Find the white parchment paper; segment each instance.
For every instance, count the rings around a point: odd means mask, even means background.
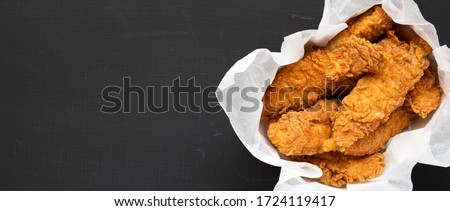
[[[445,167],[450,166],[450,100],[447,96],[450,90],[450,50],[446,45],[440,46],[435,27],[424,19],[416,3],[411,0],[368,0],[362,1],[340,0],[325,0],[323,16],[317,30],[304,30],[285,37],[281,47],[281,52],[271,52],[266,49],[257,49],[238,61],[226,74],[220,84],[216,93],[222,107],[229,118],[232,126],[239,138],[252,155],[263,162],[281,167],[280,178],[274,189],[279,190],[340,190],[314,181],[309,178],[317,178],[321,176],[321,170],[312,164],[301,162],[293,162],[277,151],[271,144],[266,135],[267,129],[267,122],[261,121],[262,102],[260,103],[258,109],[250,112],[245,109],[254,106],[254,102],[248,102],[248,97],[261,100],[267,87],[273,80],[279,67],[295,62],[304,56],[304,44],[309,43],[321,46],[325,45],[332,37],[347,27],[346,22],[349,18],[359,15],[373,6],[379,4],[396,23],[410,26],[415,33],[427,41],[433,49],[430,59],[435,61],[441,87],[444,91],[441,104],[437,111],[426,119],[418,119],[414,121],[409,130],[401,133],[391,139],[384,154],[386,166],[381,176],[363,183],[349,184],[341,190],[412,190],[411,172],[416,162]],[[246,96],[240,94],[247,88]],[[253,87],[249,93],[249,87]]]

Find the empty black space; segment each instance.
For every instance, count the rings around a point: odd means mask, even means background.
[[[283,37],[300,30],[317,28],[322,14],[323,2],[290,0],[283,1],[267,0],[218,1],[204,0],[132,0],[128,1],[108,0],[68,0],[26,1],[6,0],[0,2],[0,165],[0,190],[272,190],[279,176],[279,168],[262,163],[251,155],[240,142],[224,113],[178,113],[171,111],[163,114],[137,113],[136,104],[132,104],[131,113],[104,114],[100,112],[102,89],[109,85],[121,86],[123,77],[130,77],[132,85],[161,87],[170,85],[178,76],[183,84],[193,76],[199,86],[218,85],[227,70],[238,60],[257,48],[266,48],[272,51],[279,51]],[[449,169],[417,164],[412,175],[415,190],[450,190]],[[435,24],[442,45],[450,42],[448,6],[443,6],[446,1],[420,1],[418,3],[426,19]]]

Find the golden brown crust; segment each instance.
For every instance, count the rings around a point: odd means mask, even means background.
[[[269,128],[267,134],[272,143],[277,147],[280,152],[288,156],[293,155],[311,155],[316,153],[322,151],[323,140],[328,139],[331,135],[331,126],[330,115],[337,111],[339,100],[320,100],[316,105],[303,111],[297,112],[289,112],[281,116],[281,118],[269,124]]]
[[[406,95],[420,79],[424,70],[430,65],[427,57],[431,50],[427,43],[422,40],[413,40],[408,44],[400,41],[393,35],[381,41],[379,45],[383,47],[382,55],[387,58],[387,60],[384,68],[380,68],[374,73],[370,73],[360,79],[354,89],[343,100],[344,107],[337,112],[333,120],[332,139],[340,148],[348,148],[357,140],[362,138],[375,130],[381,124],[388,120],[390,114],[396,109],[403,105]]]
[[[358,17],[348,23],[348,28],[347,28],[338,34],[326,45],[325,49],[333,49],[339,46],[342,41],[353,35],[354,36],[365,39],[370,41],[374,41],[382,35],[388,30],[392,28],[393,23],[392,19],[388,16],[380,6],[375,6]]]
[[[358,156],[362,156],[378,152],[383,149],[389,139],[399,133],[409,125],[412,117],[406,108],[402,107],[393,112],[387,121],[375,130],[364,137],[358,140],[348,148],[340,148],[330,140],[331,136],[331,117],[337,110],[333,102],[333,107],[326,110],[320,110],[316,112],[308,112],[304,111],[298,112],[289,112],[283,115],[280,119],[269,124],[268,136],[271,141],[278,149],[282,153],[288,156],[312,155],[332,151],[339,151],[346,155]],[[318,102],[323,105],[324,100]]]
[[[348,27],[333,38],[323,50],[319,50],[305,55],[303,59],[280,70],[272,84],[268,89],[263,99],[263,103],[264,107],[262,117],[267,118],[274,118],[290,110],[299,111],[312,105],[318,100],[337,92],[339,93],[339,87],[346,86],[354,87],[355,82],[362,73],[367,72],[367,65],[377,66],[375,62],[380,59],[378,54],[363,46],[370,46],[368,41],[374,41],[393,26],[393,20],[378,6],[375,6],[357,18],[350,22]],[[359,59],[360,56],[366,58],[366,62]],[[337,63],[339,67],[335,67]]]
[[[369,179],[377,177],[381,174],[385,166],[383,154],[378,153],[371,155],[360,157],[344,155],[337,152],[330,152],[326,153],[310,156],[292,156],[291,159],[297,161],[311,163],[321,168],[323,175],[318,179],[325,184],[337,187],[341,187],[346,184],[349,183],[363,182]]]
[[[343,149],[343,153],[347,155],[358,156],[363,156],[368,154],[372,154],[384,149],[385,145],[390,139],[392,137],[399,133],[410,124],[411,120],[411,116],[409,112],[405,108],[401,107],[392,113],[388,120],[383,124],[379,126],[376,130],[372,132],[367,136],[363,138],[358,140],[352,145],[344,150]]]
[[[415,84],[414,89],[410,91],[406,97],[406,101],[405,104],[410,107],[411,111],[418,115],[422,118],[426,118],[426,117],[431,111],[436,110],[440,103],[442,90],[437,82],[436,84],[436,76],[434,72],[429,68],[424,73],[424,74],[418,83]]]
[[[278,72],[275,79],[267,90],[263,98],[263,103],[264,107],[262,116],[272,118],[292,110],[296,111],[304,109],[314,104],[320,99],[322,99],[327,95],[331,95],[335,91],[330,89],[337,89],[336,84],[340,84],[350,78],[356,78],[371,69],[377,69],[381,59],[380,55],[376,49],[376,46],[365,40],[352,36],[342,42],[340,47],[330,51],[319,50],[309,53],[301,60],[286,67]],[[328,85],[335,84],[333,88]]]

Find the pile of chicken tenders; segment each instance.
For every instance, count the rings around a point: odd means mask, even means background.
[[[305,54],[302,59],[279,70],[273,82],[268,88],[263,98],[264,107],[262,117],[268,119],[269,127],[267,134],[273,145],[283,154],[296,161],[312,163],[322,169],[323,174],[318,181],[339,188],[348,183],[362,182],[380,175],[385,166],[383,154],[381,153],[389,139],[404,130],[416,116],[424,118],[439,106],[442,91],[437,81],[435,72],[431,69],[428,57],[432,50],[425,40],[418,38],[407,40],[398,38],[396,32],[398,27],[380,6],[376,6],[348,22],[349,27],[337,35],[325,46]]]

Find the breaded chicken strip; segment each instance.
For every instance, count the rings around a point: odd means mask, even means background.
[[[375,153],[383,149],[385,145],[390,138],[401,132],[404,128],[408,126],[412,117],[410,113],[403,107],[400,108],[393,112],[388,120],[374,131],[367,136],[358,140],[348,148],[340,149],[331,139],[331,123],[330,116],[336,113],[338,100],[320,100],[317,104],[310,108],[299,112],[289,112],[281,116],[278,121],[274,121],[269,124],[268,136],[271,141],[278,149],[282,153],[288,156],[297,155],[312,155],[332,151],[336,151],[341,150],[341,152],[347,155],[358,156],[362,156]]]
[[[348,148],[343,151],[344,154],[356,156],[362,156],[368,154],[372,154],[380,150],[384,149],[385,144],[394,136],[399,133],[410,124],[412,119],[416,116],[415,114],[419,115],[421,118],[425,118],[432,111],[436,109],[440,104],[440,99],[442,91],[440,87],[436,82],[435,75],[429,67],[424,73],[420,80],[415,84],[414,89],[407,94],[406,100],[404,105],[393,112],[385,123],[381,125],[374,131],[364,138],[358,140]]]
[[[424,70],[428,69],[429,63],[427,56],[431,51],[431,47],[423,40],[419,39],[411,41],[409,45],[400,41],[390,31],[389,36],[378,44],[383,47],[382,55],[387,58],[385,67],[378,70],[374,73],[370,73],[360,79],[354,89],[343,100],[343,105],[333,118],[332,139],[342,151],[349,147],[356,141],[366,136],[387,120],[392,112],[403,105],[406,95],[422,77]]]
[[[410,107],[413,112],[417,114],[422,118],[426,118],[429,113],[437,108],[440,104],[442,90],[437,82],[436,84],[436,76],[434,72],[430,68],[423,72],[425,73],[417,84],[416,82],[415,88],[408,93],[405,104]]]
[[[335,99],[333,100],[321,100],[311,107],[302,111],[296,112],[290,112],[283,114],[278,121],[274,121],[269,124],[269,128],[267,134],[272,143],[277,147],[280,152],[288,156],[293,155],[312,155],[321,152],[323,147],[323,141],[331,137],[331,124],[330,115],[337,111],[339,100]]]
[[[380,55],[381,48],[363,39],[352,36],[341,43],[341,46],[331,51],[319,50],[309,53],[301,60],[295,63],[291,64],[279,71],[271,85],[267,90],[263,98],[264,109],[263,110],[263,117],[275,117],[288,111],[292,110],[296,111],[304,109],[313,105],[320,99],[333,94],[333,91],[340,88],[336,86],[350,78],[356,78],[371,69],[380,69],[379,65],[383,60]]]
[[[370,58],[367,65],[376,66],[379,56],[369,48],[368,51],[354,44],[359,43],[368,46],[369,42],[361,42],[365,40],[373,41],[392,27],[393,21],[379,6],[375,6],[349,23],[348,27],[333,38],[324,49],[305,55],[304,59],[290,65],[279,71],[271,86],[267,90],[263,99],[263,117],[274,118],[290,110],[300,110],[312,105],[319,99],[341,92],[346,87],[352,86],[360,75],[368,70],[365,66],[359,66],[362,64],[358,57]],[[367,54],[359,56],[355,50],[359,50],[362,49],[361,54]],[[347,58],[348,66],[342,67],[345,62]],[[333,53],[327,51],[338,49]],[[372,59],[375,64],[370,64]],[[362,40],[355,39],[360,37]],[[353,46],[358,48],[351,49]]]
[[[367,154],[371,154],[383,149],[389,139],[399,133],[410,124],[412,119],[416,116],[415,114],[419,115],[421,118],[425,118],[431,111],[435,110],[439,107],[442,90],[436,81],[435,76],[430,68],[425,71],[421,79],[415,84],[414,89],[407,94],[405,105],[394,111],[386,122],[378,127],[374,132],[363,138],[358,140],[352,145],[344,151],[344,154],[358,156],[362,156]]]
[[[388,16],[380,6],[375,6],[364,13],[348,23],[348,27],[335,36],[332,40],[329,41],[325,48],[325,49],[330,50],[335,48],[339,46],[344,40],[353,35],[354,36],[365,39],[370,41],[374,41],[392,27],[393,23],[392,19]]]
[[[405,105],[393,111],[388,120],[366,136],[357,140],[354,144],[347,148],[340,148],[333,142],[329,139],[331,135],[331,124],[327,119],[336,112],[336,108],[326,110],[328,116],[325,115],[323,110],[314,114],[316,118],[321,117],[323,121],[318,125],[305,124],[306,121],[297,120],[305,114],[302,112],[289,112],[283,116],[281,121],[272,125],[272,129],[270,135],[272,142],[276,141],[276,145],[283,154],[294,155],[312,155],[332,151],[339,151],[346,155],[362,156],[378,152],[384,148],[386,143],[394,136],[401,132],[410,125],[411,121],[415,116],[407,105]],[[422,92],[416,97],[419,99],[426,98],[428,92]]]
[[[319,179],[322,183],[336,187],[340,187],[348,183],[364,182],[368,179],[378,177],[382,172],[385,166],[383,154],[378,153],[362,157],[349,156],[336,152],[330,152],[326,153],[310,156],[290,156],[293,161],[308,162],[313,164],[321,168],[323,174]]]
[[[380,151],[380,150],[384,149],[385,145],[390,139],[392,137],[403,131],[411,122],[412,115],[403,107],[401,107],[392,113],[387,121],[381,125],[367,136],[363,138],[358,140],[352,145],[348,148],[342,151],[344,155],[362,156],[375,153]]]

